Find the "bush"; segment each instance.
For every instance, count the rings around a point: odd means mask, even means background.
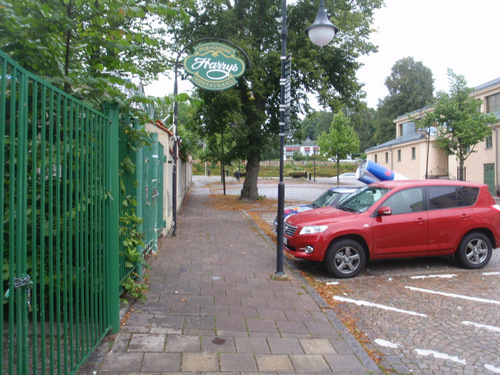
[[[293,172],[289,172],[289,176],[293,178],[306,178],[307,174],[307,172],[303,171],[291,171]]]

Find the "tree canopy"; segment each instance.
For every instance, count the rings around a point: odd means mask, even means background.
[[[328,130],[331,124],[333,116],[332,112],[328,111],[314,111],[306,116],[301,123],[301,134],[303,138],[307,139],[316,140],[320,134]]]
[[[329,132],[323,132],[318,139],[318,146],[319,144],[321,154],[334,159],[337,164],[337,184],[340,168],[340,160],[346,158],[351,154],[359,151],[359,139],[354,129],[350,123],[350,119],[342,111],[338,111],[333,117]]]
[[[407,57],[396,61],[391,70],[391,75],[387,77],[385,83],[389,91],[389,95],[379,101],[376,123],[375,141],[380,144],[387,141],[395,137],[395,128],[393,120],[400,116],[429,105],[433,101],[434,82],[431,70],[424,66],[422,62],[415,61],[413,57]]]
[[[147,83],[157,78],[158,74],[167,70],[172,66],[165,53],[170,47],[167,41],[165,24],[169,23],[174,19],[182,19],[183,12],[161,0],[150,0],[146,2],[138,2],[134,0],[22,0],[0,0],[0,48],[28,70],[40,76],[69,93],[96,107],[100,107],[102,101],[111,98],[125,106],[135,101],[137,103],[144,100],[130,94],[137,90],[139,83]]]
[[[247,176],[241,194],[242,198],[256,199],[258,171],[262,153],[275,145],[279,130],[280,59],[281,45],[281,12],[282,2],[275,0],[241,0],[216,2],[204,0],[194,3],[188,0],[180,0],[179,4],[190,16],[189,22],[177,22],[171,25],[170,31],[177,51],[181,51],[184,45],[207,36],[223,38],[231,41],[243,49],[250,58],[252,66],[239,81],[237,85],[226,93],[202,91],[198,94],[205,104],[201,110],[201,117],[204,123],[203,132],[217,133],[232,120],[242,124],[235,141],[234,158],[247,160]],[[314,20],[319,5],[300,0],[287,8],[288,24],[287,52],[292,54],[292,119],[297,123],[297,114],[309,109],[307,98],[308,93],[315,93],[320,104],[329,106],[334,112],[345,106],[355,106],[362,97],[361,85],[356,78],[356,72],[360,67],[357,57],[376,50],[375,46],[368,41],[374,10],[382,6],[382,0],[326,0],[325,5],[332,15],[332,21],[341,29],[332,43],[320,49],[309,41],[304,31]]]
[[[480,111],[481,102],[469,95],[473,92],[472,88],[467,87],[467,83],[464,77],[456,74],[449,68],[448,73],[450,84],[450,93],[442,91],[437,94],[437,98],[433,105],[433,111],[427,113],[420,122],[420,126],[426,128],[437,126],[436,145],[441,149],[449,156],[454,155],[459,162],[459,180],[464,180],[464,162],[472,152],[476,152],[475,147],[478,143],[486,139],[491,133],[491,125],[498,121],[493,114],[485,114]]]

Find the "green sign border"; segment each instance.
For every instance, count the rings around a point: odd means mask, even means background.
[[[187,73],[191,75],[191,82],[199,88],[214,91],[222,91],[230,88],[237,84],[237,79],[245,73],[246,65],[244,60],[236,56],[237,50],[224,44],[215,42],[209,42],[194,47],[194,53],[186,57],[183,62],[184,67]]]

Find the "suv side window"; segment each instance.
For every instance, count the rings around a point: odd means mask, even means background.
[[[428,186],[429,200],[429,210],[432,210],[458,207],[464,204],[460,204],[458,194],[455,186]]]
[[[411,188],[396,192],[396,193],[388,198],[383,204],[383,206],[387,206],[391,208],[392,214],[393,215],[415,212],[419,212],[423,210],[423,188]]]
[[[448,208],[453,208],[474,205],[479,193],[479,188],[466,187],[462,186],[457,187],[451,186],[428,186],[429,198],[429,210]]]
[[[463,205],[466,206],[470,206],[474,205],[478,197],[479,193],[479,188],[460,186],[462,187],[458,187],[458,192],[460,197],[461,196],[463,201]]]

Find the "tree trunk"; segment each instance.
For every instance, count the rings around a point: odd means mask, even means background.
[[[241,193],[240,199],[246,199],[254,201],[257,200],[258,194],[257,181],[258,183],[258,175],[260,167],[260,155],[255,155],[255,154],[248,158],[247,162],[246,171],[246,175]]]
[[[338,155],[337,158],[337,187],[339,187],[339,183],[340,167],[340,161]]]
[[[464,171],[464,161],[463,159],[459,159],[459,173],[458,180],[463,181],[465,180]]]

